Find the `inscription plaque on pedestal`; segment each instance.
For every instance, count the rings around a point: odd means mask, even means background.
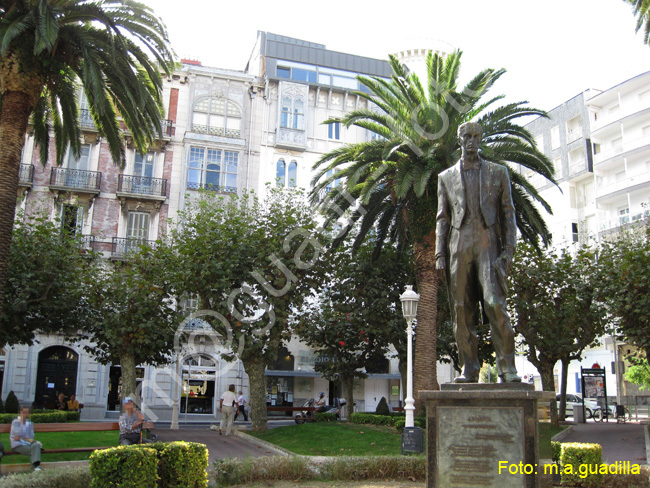
[[[437,482],[436,486],[454,488],[481,487],[520,488],[524,486],[524,474],[510,474],[506,471],[499,474],[499,461],[505,461],[509,464],[518,464],[524,461],[524,415],[523,408],[511,407],[500,408],[492,407],[439,407],[437,418]]]

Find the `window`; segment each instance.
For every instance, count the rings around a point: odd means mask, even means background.
[[[582,121],[581,116],[577,116],[567,121],[567,141],[571,142],[582,137]]]
[[[281,119],[281,128],[288,128],[300,130],[304,130],[304,101],[300,98],[293,98],[289,96],[285,96],[282,100]]]
[[[316,72],[316,68],[314,65],[311,69],[297,68],[299,67],[278,66],[276,71],[278,78],[282,78],[291,79],[297,81],[307,82],[312,83],[316,83],[318,77]],[[310,66],[305,65],[305,68]]]
[[[330,192],[332,189],[341,185],[340,178],[337,178],[332,181],[326,186],[326,192]],[[328,170],[325,177],[329,178],[332,176],[333,172],[332,170]],[[338,170],[334,170],[334,174],[338,173],[339,171]]]
[[[559,157],[554,159],[553,163],[554,163],[555,174],[556,178],[560,179],[562,176],[562,159],[563,158]]]
[[[551,139],[552,149],[557,149],[560,145],[560,133],[559,126],[556,126],[551,129]]]
[[[329,139],[340,140],[340,122],[335,122],[328,124],[328,137]]]
[[[187,188],[192,189],[202,188],[220,191],[235,192],[237,188],[238,152],[217,149],[213,149],[191,146],[190,151]]]
[[[78,158],[74,156],[73,152],[69,149],[66,165],[65,178],[65,186],[76,188],[86,188],[94,186],[96,179],[95,174],[89,173],[90,155],[90,144],[82,144],[80,150],[80,154]]]
[[[619,212],[619,221],[620,225],[623,225],[629,223],[630,219],[629,214],[629,207],[625,207],[620,209],[619,208],[618,214]]]
[[[572,228],[572,242],[577,243],[579,240],[579,232],[578,223],[575,223],[575,222],[571,224]]]
[[[68,155],[66,167],[71,170],[75,170],[86,171],[89,169],[90,155],[90,144],[82,144],[80,150],[80,154],[78,158],[76,158],[71,150],[69,150]]]
[[[283,158],[277,161],[276,172],[276,185],[279,187],[287,186],[290,187],[297,187],[297,162],[294,160],[290,162],[288,168],[288,173],[287,170],[287,166]]]
[[[147,241],[149,237],[150,214],[143,212],[128,212],[127,233],[127,239],[139,241]]]
[[[208,134],[218,136],[223,136],[233,138],[239,138],[241,134],[241,120],[242,116],[240,108],[232,101],[222,98],[213,98],[203,98],[197,101],[194,105],[192,119],[192,130],[195,132]]]
[[[147,194],[152,194],[153,190],[153,177],[155,166],[155,153],[148,153],[143,157],[140,153],[136,151],[134,163],[134,172],[131,184],[132,191],[136,193]]]
[[[81,234],[83,227],[84,207],[77,205],[73,205],[65,204],[61,206],[61,221],[62,231],[66,234]]]
[[[541,152],[544,152],[544,138],[543,134],[538,136],[534,138],[536,148]]]
[[[593,143],[593,153],[594,155],[600,153],[601,149],[601,147],[599,143]]]

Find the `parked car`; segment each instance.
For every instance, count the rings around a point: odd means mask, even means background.
[[[582,396],[579,394],[571,394],[567,393],[566,398],[566,416],[573,416],[573,411],[574,407],[581,408],[582,406]],[[585,399],[584,406],[585,404],[585,414],[586,418],[591,418],[593,411],[598,408],[598,404],[595,400],[589,399]],[[558,410],[559,412],[561,395],[558,393],[556,397],[557,401]]]

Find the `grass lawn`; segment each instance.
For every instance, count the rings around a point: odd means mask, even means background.
[[[81,447],[96,447],[117,446],[119,439],[119,431],[94,431],[90,432],[50,432],[36,433],[36,439],[41,442],[45,451],[42,455],[42,462],[83,460],[88,459],[92,452],[74,453],[57,453],[47,454],[47,449]],[[2,458],[2,464],[29,464],[29,456],[13,455]],[[9,434],[0,436],[6,451],[10,450]]]
[[[539,448],[539,455],[540,459],[552,459],[551,440],[553,437],[564,430],[567,426],[554,426],[547,422],[538,422],[539,440],[538,439]]]
[[[328,456],[346,455],[350,456],[377,455],[400,455],[401,437],[393,428],[389,427],[344,423],[317,422],[276,428],[263,432],[248,432],[253,436],[280,446],[296,454],[313,456],[317,455]],[[549,423],[539,422],[539,450],[541,459],[549,459],[552,457],[550,441],[553,436],[562,431],[565,427],[553,427]]]
[[[246,432],[256,437],[280,446],[297,454],[315,456],[334,456],[341,455],[352,456],[375,455],[400,455],[401,439],[400,434],[391,427],[367,425],[337,422],[317,422],[276,428],[263,432]]]

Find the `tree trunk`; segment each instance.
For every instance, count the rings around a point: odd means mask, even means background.
[[[413,372],[414,378],[414,397],[418,399],[418,392],[422,390],[438,390],[437,371],[437,315],[438,275],[436,270],[435,247],[435,227],[424,237],[422,242],[416,242],[414,246],[417,284],[420,297],[418,309]]]
[[[346,420],[349,421],[351,415],[354,411],[354,396],[353,392],[354,384],[354,375],[350,376],[341,376],[341,380],[345,397],[346,402]]]
[[[569,358],[564,358],[560,361],[562,362],[561,383],[561,388],[560,392],[561,396],[561,400],[559,410],[559,420],[566,420],[566,398],[567,386],[568,374]],[[574,422],[575,420],[575,411],[574,413]]]
[[[555,393],[555,384],[554,380],[553,369],[554,363],[550,364],[542,362],[538,368],[541,376],[542,382],[542,387],[543,391],[549,391]],[[550,403],[551,424],[556,426],[559,425],[558,413],[557,408],[557,403],[554,398]]]
[[[18,92],[3,92],[2,97],[2,108],[0,112],[0,246],[0,311],[3,304],[5,285],[16,205],[19,171],[22,151],[28,122],[33,106],[28,95]]]
[[[136,405],[140,406],[140,399],[136,395],[136,368],[135,357],[133,354],[123,353],[120,357],[121,374],[122,386],[120,403],[122,403],[122,399],[126,397],[131,397]]]
[[[263,360],[242,359],[242,363],[249,378],[250,388],[250,401],[252,429],[258,431],[267,430],[267,421],[266,398],[267,391],[265,371],[266,366]]]

